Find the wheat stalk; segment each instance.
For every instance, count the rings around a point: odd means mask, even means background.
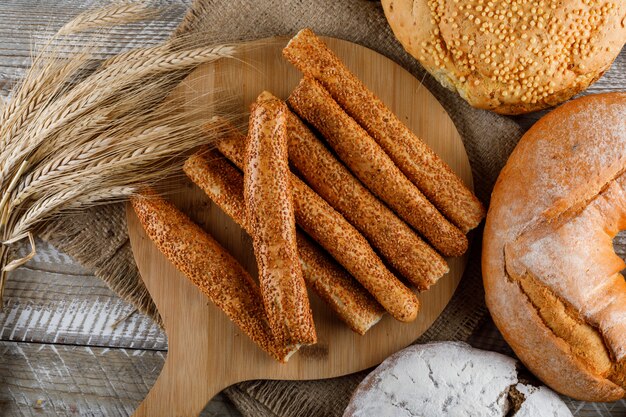
[[[156,10],[151,8],[147,2],[121,2],[123,3],[112,4],[96,11],[88,11],[80,15],[65,25],[58,31],[57,35],[68,35],[109,26],[115,26],[145,20],[157,14]]]
[[[172,53],[147,59],[145,62],[137,62],[129,68],[124,68],[122,62],[112,66],[101,72],[95,74],[82,82],[65,97],[60,100],[39,117],[41,122],[25,130],[24,134],[30,140],[21,142],[7,154],[0,176],[0,180],[6,178],[19,161],[28,156],[49,135],[55,130],[91,109],[99,103],[115,95],[115,93],[142,78],[157,74],[178,71],[222,58],[232,56],[234,52],[234,47],[221,45],[216,47],[202,48]],[[115,86],[110,85],[115,80]]]
[[[70,210],[78,210],[95,204],[126,199],[146,185],[153,185],[169,175],[179,174],[184,157],[196,146],[209,144],[218,134],[201,130],[207,119],[199,116],[207,111],[186,104],[173,113],[174,102],[163,102],[177,82],[197,65],[234,56],[239,49],[236,45],[199,46],[190,39],[180,38],[157,46],[130,51],[108,60],[94,68],[93,60],[95,45],[61,54],[55,46],[55,38],[68,42],[73,33],[93,30],[97,35],[106,37],[105,27],[132,22],[155,14],[143,4],[119,3],[97,11],[85,13],[63,27],[33,60],[33,65],[20,85],[0,108],[0,221],[0,249],[0,298],[8,264],[9,269],[18,267],[29,258],[10,260],[9,244],[26,236],[30,239],[39,226]]]
[[[39,82],[34,76],[28,80],[28,83],[21,88],[18,95],[10,100],[0,115],[0,139],[1,149],[5,149],[9,147],[19,139],[21,131],[28,122],[59,90],[63,88],[61,81],[67,79],[69,75],[74,73],[82,66],[83,60],[79,58],[78,59],[68,60],[58,65],[51,65],[45,70],[53,75],[45,83]],[[5,165],[1,162],[0,167]]]
[[[101,70],[112,65],[122,63],[127,63],[137,61],[144,61],[155,56],[161,56],[172,50],[172,46],[169,42],[164,44],[146,48],[137,48],[124,53],[119,54],[104,61],[101,65]]]

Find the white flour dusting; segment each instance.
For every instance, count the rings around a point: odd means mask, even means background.
[[[379,417],[383,416],[404,417],[504,417],[511,408],[508,397],[509,388],[517,384],[521,393],[529,393],[532,400],[524,413],[532,412],[532,414],[521,414],[521,410],[513,416],[556,417],[571,417],[571,413],[554,393],[547,388],[539,389],[518,384],[516,367],[517,363],[514,359],[497,353],[478,350],[464,343],[445,342],[412,346],[392,356],[385,361],[363,381],[355,393],[343,417]]]

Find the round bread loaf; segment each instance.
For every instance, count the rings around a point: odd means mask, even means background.
[[[441,84],[457,92],[473,106],[506,114],[520,114],[553,106],[570,98],[594,82],[608,69],[626,41],[626,0],[461,0],[382,0],[385,14],[395,35],[407,51],[416,58]]]
[[[478,417],[572,417],[571,413],[555,393],[545,386],[537,387],[519,382],[514,359],[497,353],[474,349],[465,343],[453,342],[439,342],[409,347],[391,356],[363,380],[355,392],[343,417],[419,416],[426,417],[469,416]]]
[[[624,397],[626,386],[626,283],[620,272],[626,265],[613,249],[613,238],[626,227],[626,93],[612,93],[584,97],[568,102],[541,119],[523,136],[501,173],[494,189],[484,231],[482,265],[487,305],[496,324],[521,361],[545,383],[558,392],[586,401],[612,401]]]

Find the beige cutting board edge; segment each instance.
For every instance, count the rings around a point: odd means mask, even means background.
[[[319,341],[317,345],[303,349],[291,358],[288,364],[278,364],[260,350],[243,334],[203,295],[163,257],[147,237],[130,207],[127,211],[129,233],[134,255],[142,277],[162,316],[168,339],[168,357],[159,378],[134,415],[140,417],[197,416],[214,395],[235,382],[257,379],[282,379],[295,380],[331,378],[359,371],[377,365],[389,355],[407,346],[424,332],[441,313],[458,285],[467,261],[467,256],[449,260],[451,272],[430,290],[420,295],[421,309],[416,321],[409,324],[400,323],[387,316],[364,336],[357,335],[346,326],[315,296],[310,295]],[[346,41],[324,38],[329,47],[415,132],[422,138],[472,187],[472,180],[469,162],[460,137],[448,115],[434,97],[410,74],[392,61],[369,49]],[[200,66],[177,87],[176,97],[184,99],[184,105],[200,106],[208,117],[225,106],[237,113],[247,112],[249,104],[265,89],[285,99],[302,75],[281,57],[281,49],[287,43],[287,38],[275,38],[258,43],[241,53],[238,59]],[[186,179],[178,179],[175,191],[168,198],[208,231],[234,255],[251,273],[257,274],[249,237]],[[206,94],[216,86],[223,89],[218,95]]]

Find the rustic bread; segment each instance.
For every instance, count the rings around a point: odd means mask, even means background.
[[[442,342],[411,346],[385,360],[380,366],[364,379],[355,392],[343,417],[415,416],[430,417],[467,416],[494,417],[510,416],[515,417],[572,417],[571,413],[555,393],[544,386],[538,387],[520,382],[516,368],[517,362],[513,359],[498,353],[479,350],[460,342]]]
[[[623,398],[626,387],[626,282],[620,273],[626,265],[614,252],[612,240],[619,231],[626,228],[626,93],[613,93],[585,97],[569,102],[544,117],[529,130],[510,157],[495,186],[485,228],[482,261],[487,305],[496,324],[509,344],[530,370],[552,388],[574,398],[591,401],[609,401]]]
[[[553,106],[570,98],[594,82],[608,69],[626,41],[626,2],[619,0],[600,1],[566,0],[561,1],[543,0],[496,2],[480,0],[382,0],[386,16],[395,35],[407,51],[412,55],[443,85],[457,92],[473,106],[506,114],[519,114]]]

